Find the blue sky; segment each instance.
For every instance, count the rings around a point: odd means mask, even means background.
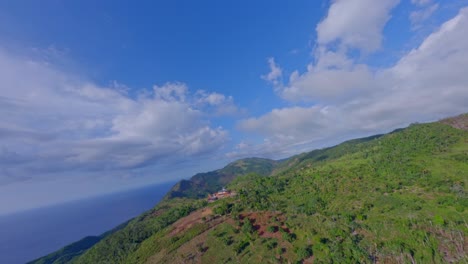
[[[93,1],[0,1],[0,114],[4,117],[0,121],[0,214],[161,182],[186,178],[198,172],[216,169],[235,159],[256,156],[279,159],[313,149],[332,145],[351,138],[386,132],[413,122],[425,122],[468,111],[468,78],[465,72],[468,66],[468,1],[402,0],[266,1]]]

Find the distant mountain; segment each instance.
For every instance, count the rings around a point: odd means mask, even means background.
[[[166,195],[166,199],[178,197],[195,198],[205,198],[210,193],[216,192],[229,183],[235,178],[239,176],[251,173],[255,173],[266,176],[270,175],[273,171],[273,170],[281,163],[273,160],[260,158],[246,158],[231,163],[221,169],[209,172],[196,174],[189,180],[182,180],[175,185]]]
[[[468,132],[466,128],[468,114],[434,123],[415,124],[388,134],[348,141],[333,147],[304,153],[279,162],[259,159],[248,159],[235,162],[218,171],[196,175],[189,181],[182,182],[175,186],[164,200],[153,209],[132,220],[122,228],[105,236],[88,249],[67,253],[67,263],[468,263],[468,190]],[[214,191],[224,184],[238,195],[208,204],[203,193]],[[42,258],[34,263],[59,263],[60,250],[53,258]]]

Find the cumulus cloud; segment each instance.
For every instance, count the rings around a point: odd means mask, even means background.
[[[235,150],[227,154],[230,157],[255,156],[255,155],[273,158],[285,157],[294,154],[304,145],[311,141],[317,141],[325,138],[319,133],[331,125],[329,122],[334,122],[322,114],[328,110],[315,105],[314,107],[295,107],[274,109],[269,113],[256,118],[255,117],[242,120],[238,123],[238,129],[264,136],[264,141],[260,144],[242,142],[237,146]]]
[[[253,131],[260,134],[272,134],[275,138],[295,140],[307,137],[312,131],[309,129],[315,129],[316,131],[322,129],[324,124],[328,120],[312,118],[307,120],[307,117],[316,116],[317,112],[321,112],[319,107],[304,108],[302,107],[290,107],[292,108],[274,109],[269,113],[258,118],[251,118],[244,120],[239,123],[239,126],[242,130]]]
[[[236,105],[232,96],[226,96],[222,94],[214,92],[210,93],[203,90],[198,90],[195,95],[196,105],[206,107],[208,112],[215,116],[228,115],[234,115],[239,113],[240,111]]]
[[[289,83],[285,86],[281,87],[276,91],[285,99],[291,101],[306,101],[311,100],[325,102],[333,102],[346,100],[358,93],[369,91],[373,88],[372,75],[371,71],[367,65],[361,64],[354,64],[344,53],[340,53],[324,50],[317,54],[318,60],[316,64],[310,64],[306,72],[300,75],[298,71],[293,72],[289,79]]]
[[[202,91],[192,93],[184,83],[168,83],[143,92],[133,97],[128,94],[121,84],[115,83],[108,87],[102,87],[72,74],[63,72],[46,63],[12,55],[3,50],[0,50],[0,129],[0,162],[2,169],[0,176],[0,183],[12,183],[15,179],[22,180],[32,175],[37,178],[59,172],[64,176],[73,174],[91,172],[98,174],[105,171],[120,170],[128,172],[151,165],[156,166],[161,163],[182,162],[191,158],[200,157],[218,151],[228,139],[228,133],[224,128],[213,125],[210,121],[211,111],[222,113],[226,113],[226,105],[236,109],[232,98],[221,94]]]
[[[315,64],[309,66],[306,73],[293,72],[289,82],[280,93],[283,98],[293,101],[304,99],[308,102],[312,102],[314,106],[288,107],[273,110],[265,115],[240,121],[238,126],[241,130],[259,134],[264,138],[263,142],[239,149],[229,154],[233,156],[242,156],[251,151],[274,157],[284,157],[282,154],[324,145],[338,142],[345,139],[390,131],[416,121],[430,121],[468,111],[468,76],[465,71],[468,67],[468,8],[462,8],[455,17],[442,24],[438,29],[424,39],[420,45],[404,55],[391,67],[372,69],[368,65],[356,63],[344,53],[323,50]]]
[[[277,93],[283,98],[289,101],[319,101],[323,103],[330,103],[349,99],[357,94],[373,89],[373,76],[371,69],[365,64],[357,63],[348,55],[351,50],[355,49],[365,54],[376,51],[380,48],[383,37],[383,28],[391,16],[389,12],[400,2],[396,0],[374,1],[370,0],[336,0],[331,3],[327,16],[316,26],[317,36],[316,48],[313,53],[315,60],[308,65],[306,73],[301,74],[295,70],[289,77],[289,83],[284,84],[281,78],[282,72],[273,59],[269,59],[270,73],[262,78],[273,84]]]
[[[320,45],[326,45],[338,41],[347,46],[369,52],[375,51],[380,48],[383,37],[381,31],[390,17],[389,13],[399,2],[399,0],[381,0],[377,1],[371,0],[334,0],[329,8],[328,13],[325,19],[317,25],[317,43]]]

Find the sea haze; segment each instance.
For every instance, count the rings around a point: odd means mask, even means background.
[[[14,264],[27,262],[55,251],[68,244],[90,235],[99,235],[153,207],[167,192],[175,183],[174,182],[149,186],[129,191],[116,193],[98,197],[28,211],[0,217],[0,263]]]

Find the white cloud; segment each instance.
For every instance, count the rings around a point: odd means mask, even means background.
[[[296,71],[291,74],[289,83],[283,87],[277,88],[277,92],[285,99],[291,101],[319,101],[323,103],[328,102],[333,102],[346,100],[358,93],[371,90],[373,85],[371,72],[367,65],[361,64],[355,64],[343,54],[325,50],[317,54],[318,60],[315,65],[309,65],[306,73],[300,74]]]
[[[187,93],[188,93],[188,88],[185,84],[181,83],[166,83],[165,85],[161,86],[157,86],[157,85],[153,87],[155,98],[170,102],[185,102]]]
[[[371,52],[380,48],[383,37],[382,36],[383,27],[390,18],[389,12],[398,4],[399,0],[334,0],[328,11],[326,18],[318,24],[316,29],[318,37],[317,42],[320,45],[326,45],[337,41],[346,46],[359,49],[367,52]]]
[[[220,105],[224,103],[228,100],[231,101],[232,99],[232,97],[228,98],[222,94],[216,93],[209,93],[211,94],[206,94],[204,97],[200,98],[200,102],[209,103],[207,104],[214,105]]]
[[[437,3],[432,5],[416,11],[411,12],[410,15],[410,20],[412,27],[413,30],[419,29],[421,27],[421,23],[428,19],[439,7]]]
[[[413,4],[421,6],[427,5],[433,2],[431,1],[433,0],[411,0],[412,4]]]
[[[316,105],[309,107],[292,107],[273,110],[262,116],[241,121],[238,126],[242,130],[259,134],[264,137],[264,142],[234,151],[230,156],[241,156],[251,152],[276,157],[284,157],[282,154],[309,148],[323,146],[324,142],[336,143],[340,140],[390,131],[416,121],[430,121],[468,111],[468,76],[465,71],[468,67],[468,8],[464,8],[459,11],[458,15],[445,23],[438,29],[427,37],[420,45],[403,56],[391,67],[372,70],[364,64],[356,64],[343,54],[335,53],[320,54],[318,62],[308,67],[308,71],[302,74],[295,72],[281,94],[284,98],[293,100],[306,99]]]
[[[222,94],[215,92],[209,93],[203,90],[198,90],[195,95],[195,103],[197,106],[206,108],[206,112],[210,114],[215,116],[228,115],[234,115],[239,113],[240,111],[236,105],[235,106],[234,100],[232,96],[226,96]]]
[[[352,59],[347,56],[351,49],[357,49],[364,53],[372,52],[380,48],[383,37],[382,32],[385,25],[390,18],[390,11],[400,2],[396,0],[374,1],[370,0],[334,0],[331,5],[326,18],[317,25],[317,45],[314,52],[315,61],[307,66],[307,73],[301,74],[296,70],[289,76],[289,83],[285,84],[281,80],[282,73],[279,67],[272,58],[269,62],[271,70],[270,74],[262,78],[270,81],[279,95],[286,100],[295,102],[300,101],[319,101],[323,103],[331,103],[346,100],[360,93],[373,90],[373,74],[370,68],[364,64],[358,64]]]
[[[311,133],[310,128],[318,129],[317,130],[321,128],[321,124],[327,120],[319,120],[312,118],[308,118],[316,115],[321,109],[317,107],[306,108],[300,107],[290,107],[292,108],[274,109],[269,113],[258,118],[252,118],[244,120],[239,123],[239,128],[243,130],[252,131],[261,134],[269,134],[274,135],[275,138],[296,140],[307,137]]]
[[[270,72],[266,75],[262,75],[261,77],[265,80],[272,83],[274,86],[279,85],[282,75],[282,69],[276,63],[274,59],[275,58],[270,57],[272,58],[268,58],[268,63],[270,68]]]
[[[122,170],[132,174],[132,170],[157,165],[162,163],[181,162],[190,158],[201,158],[209,153],[214,153],[220,149],[228,139],[228,133],[225,129],[212,125],[209,120],[212,111],[221,113],[227,105],[236,109],[232,98],[218,93],[197,92],[192,93],[184,83],[167,83],[140,94],[133,98],[126,93],[127,88],[115,83],[110,87],[102,87],[73,75],[58,70],[47,64],[12,55],[0,50],[0,140],[0,162],[2,169],[0,176],[0,184],[24,179],[25,175],[34,180],[49,176],[59,171],[62,177],[81,171],[85,175],[89,172],[94,174],[111,170]]]

